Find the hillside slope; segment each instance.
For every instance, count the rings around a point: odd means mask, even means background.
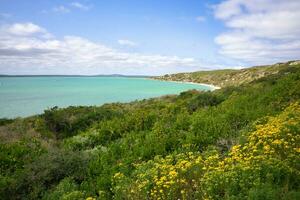
[[[25,199],[62,200],[84,199],[88,200],[117,199],[149,200],[164,199],[211,199],[242,200],[246,199],[299,200],[300,194],[300,64],[281,64],[277,72],[237,86],[225,87],[211,92],[187,91],[180,94],[126,103],[107,104],[99,107],[86,107],[52,108],[37,116],[8,120],[4,119],[0,120],[0,199]]]
[[[222,70],[204,71],[187,73],[169,74],[163,76],[153,77],[154,79],[172,81],[177,81],[190,82],[210,84],[221,87],[232,86],[236,86],[241,84],[248,83],[254,80],[274,74],[278,73],[281,70],[287,67],[292,66],[298,66],[300,63],[300,61],[290,61],[285,63],[278,63],[273,65],[259,66],[247,68],[239,70],[231,70],[233,69]]]

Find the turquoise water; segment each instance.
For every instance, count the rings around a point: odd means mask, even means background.
[[[127,102],[139,99],[162,96],[168,94],[177,94],[183,91],[191,89],[207,90],[211,89],[207,86],[191,84],[160,81],[143,78],[108,77],[107,77],[0,77],[0,118],[6,117],[8,118],[28,116],[41,113],[46,109],[54,106],[65,107],[72,105],[101,105],[105,103],[116,102]]]

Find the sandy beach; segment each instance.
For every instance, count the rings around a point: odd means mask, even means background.
[[[179,81],[165,80],[160,79],[150,78],[151,79],[163,81],[172,82],[181,83],[190,84],[201,85],[211,87],[213,91],[214,90],[221,89],[221,87],[210,84],[200,83],[193,82],[183,81]]]

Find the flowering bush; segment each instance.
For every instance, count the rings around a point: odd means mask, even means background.
[[[139,199],[173,199],[177,198],[184,199],[193,199],[197,194],[197,189],[199,186],[197,180],[205,168],[205,163],[199,153],[190,152],[174,155],[175,156],[170,155],[163,158],[159,156],[154,159],[144,163],[136,165],[137,169],[133,176],[135,181],[131,183],[130,189],[125,186],[129,183],[129,178],[120,173],[116,173],[114,177],[115,189],[117,189],[116,194],[120,194],[131,197],[128,198]]]
[[[300,107],[298,103],[294,103],[287,108],[279,115],[275,117],[270,117],[267,124],[257,125],[256,130],[248,135],[246,143],[238,145],[232,147],[228,157],[219,162],[218,166],[214,168],[204,175],[202,186],[206,189],[205,196],[211,199],[224,198],[233,196],[237,196],[241,198],[247,196],[249,192],[249,188],[259,188],[265,184],[270,184],[282,188],[281,195],[296,188],[300,180],[300,176],[299,167],[300,159],[299,155],[300,151],[299,147],[300,141]]]
[[[159,156],[150,161],[137,164],[135,172],[130,176],[126,176],[120,172],[115,174],[113,178],[114,185],[113,189],[116,199],[124,198],[135,199],[243,199],[247,198],[258,199],[260,195],[271,199],[276,197],[281,198],[300,195],[292,190],[299,188],[300,178],[300,159],[299,155],[300,151],[300,105],[297,103],[292,104],[276,117],[270,117],[265,124],[257,125],[255,131],[248,134],[246,142],[233,146],[228,155],[223,158],[217,153],[205,157],[198,153],[191,152],[174,155],[170,155],[163,158]]]

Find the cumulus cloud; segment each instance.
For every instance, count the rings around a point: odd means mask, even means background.
[[[37,33],[46,33],[45,29],[42,28],[32,23],[15,23],[15,24],[8,26],[4,27],[4,32],[6,29],[7,33],[11,34],[24,36],[31,35]]]
[[[216,18],[223,21],[228,30],[215,38],[215,42],[220,46],[220,53],[228,57],[251,63],[259,63],[274,62],[293,59],[299,59],[300,55],[300,0],[228,0],[227,0],[222,2],[214,7],[214,13]]]
[[[29,74],[82,74],[108,74],[113,73],[136,74],[162,74],[170,72],[183,71],[189,71],[197,69],[203,65],[200,62],[192,58],[181,58],[176,56],[146,55],[138,53],[133,53],[123,52],[100,43],[91,41],[82,37],[72,36],[66,36],[60,39],[43,37],[44,34],[49,34],[45,29],[37,25],[29,23],[19,24],[7,25],[0,28],[0,73]]]
[[[137,46],[137,43],[134,42],[129,40],[124,39],[120,39],[119,41],[118,39],[118,43],[121,45],[125,46],[129,46],[134,47],[132,46]]]

